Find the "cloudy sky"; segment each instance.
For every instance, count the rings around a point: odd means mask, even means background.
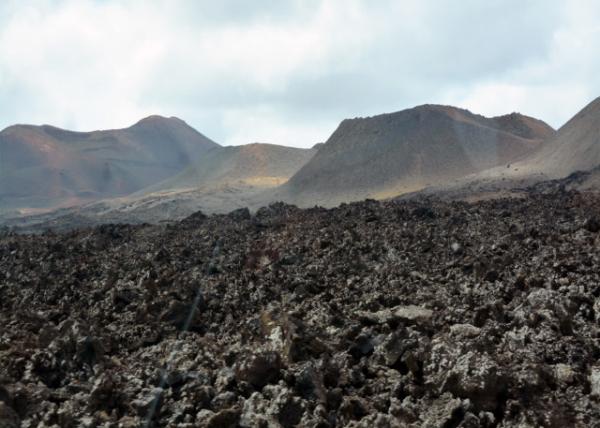
[[[301,0],[153,0],[49,0],[41,1],[1,0],[0,5],[0,129],[14,123],[46,123],[77,130],[125,127],[152,113],[179,117],[221,144],[242,144],[256,141],[307,147],[327,139],[341,119],[395,111],[425,103],[454,104],[488,116],[517,111],[544,119],[557,128],[600,93],[600,5],[597,1],[509,0]]]

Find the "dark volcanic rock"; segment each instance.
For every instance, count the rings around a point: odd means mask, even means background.
[[[599,216],[593,216],[591,217],[590,217],[585,221],[584,226],[587,230],[591,232],[596,233],[600,231],[600,218],[597,217]]]
[[[16,412],[4,402],[0,402],[0,426],[4,428],[18,428],[20,425],[20,421],[18,416]]]
[[[600,425],[600,345],[600,276],[599,237],[592,213],[599,212],[600,196],[564,191],[508,200],[484,201],[472,204],[431,200],[351,203],[332,210],[317,208],[307,210],[276,203],[252,216],[244,210],[221,216],[197,215],[178,224],[163,226],[106,226],[61,234],[21,235],[11,233],[0,236],[0,426],[208,427],[584,427]]]
[[[236,378],[238,381],[247,382],[259,389],[269,383],[276,381],[280,376],[280,372],[282,365],[281,356],[276,352],[267,352],[259,354],[253,354],[246,357],[236,366]]]

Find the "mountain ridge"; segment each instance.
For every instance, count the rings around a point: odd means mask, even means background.
[[[365,118],[345,119],[312,159],[305,165],[280,189],[278,196],[285,200],[309,205],[313,199],[331,204],[370,197],[392,196],[394,192],[402,193],[460,177],[508,162],[513,162],[539,148],[544,140],[555,133],[554,129],[540,120],[516,113],[490,118],[474,114],[465,109],[434,104],[426,104],[417,107]]]
[[[84,132],[67,130],[50,125],[11,125],[0,132],[0,198],[3,205],[44,207],[61,206],[100,198],[125,195],[173,175],[210,149],[219,146],[180,119],[155,116],[150,119],[146,118],[127,128]]]
[[[287,180],[292,175],[315,153],[315,149],[304,149],[265,143],[251,143],[246,145],[234,146],[227,146],[208,152],[206,156],[197,163],[191,165],[175,176],[155,185],[151,189],[172,189],[196,187],[223,184],[228,182],[250,180],[264,178],[271,178],[278,179],[282,182]]]
[[[180,218],[198,209],[208,213],[219,213],[246,206],[253,210],[276,201],[282,201],[302,206],[322,205],[327,207],[368,198],[383,199],[404,195],[416,197],[427,189],[423,194],[478,199],[477,194],[488,196],[517,194],[519,188],[588,168],[594,170],[585,177],[585,189],[596,187],[600,157],[600,97],[591,102],[557,131],[543,121],[518,112],[488,117],[461,108],[438,104],[426,104],[394,112],[371,116],[343,119],[325,143],[317,143],[310,149],[299,149],[267,143],[253,143],[237,146],[220,146],[213,142],[197,160],[189,162],[178,171],[171,168],[164,178],[144,186],[136,183],[135,189],[123,188],[116,197],[105,189],[96,189],[96,193],[83,189],[78,189],[96,201],[98,192],[109,196],[87,213],[126,222],[131,218],[149,222]],[[125,156],[111,144],[114,130],[85,132],[63,130],[49,125],[24,125],[25,133],[51,135],[76,142],[89,135],[99,145],[87,154],[98,150],[104,154],[104,161],[119,161],[101,173],[117,177],[122,187],[136,181],[136,174],[128,175],[145,163],[143,156],[131,157],[141,149],[154,147],[158,140],[174,165],[181,164],[167,138],[173,127],[178,130],[190,128],[193,135],[201,135],[179,118],[150,115],[121,131],[136,133],[140,141],[124,140]],[[60,168],[64,153],[52,137],[38,141],[33,137],[29,143],[42,143],[36,155],[53,157],[51,182],[61,178]],[[81,170],[93,169],[86,161],[77,166]],[[18,124],[0,132],[0,137],[13,129],[19,129]],[[51,197],[62,198],[66,196],[56,193]]]
[[[600,165],[600,96],[588,104],[559,129],[556,134],[540,152],[530,158],[525,164],[533,170],[542,171],[552,177],[563,177],[578,171],[586,171]]]

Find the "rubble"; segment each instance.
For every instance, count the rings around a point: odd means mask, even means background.
[[[241,209],[229,215],[195,215],[181,222],[157,225],[110,225],[58,234],[21,235],[13,233],[0,235],[0,426],[49,427],[342,427],[584,427],[600,425],[600,263],[598,226],[600,196],[566,191],[470,203],[424,199],[346,204],[334,209],[300,209],[279,203],[253,213]]]

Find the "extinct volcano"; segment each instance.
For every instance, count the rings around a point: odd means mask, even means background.
[[[504,165],[478,172],[452,183],[442,183],[434,188],[429,188],[420,193],[432,194],[449,199],[475,199],[497,195],[521,195],[526,187],[537,184],[538,191],[558,186],[568,189],[597,191],[600,187],[600,98],[597,98],[585,107],[565,124],[552,136],[545,141],[542,147],[519,161],[512,163],[508,168]]]
[[[279,198],[303,205],[318,204],[329,205],[367,198],[384,198],[447,182],[483,170],[517,161],[539,150],[544,141],[556,133],[550,126],[539,120],[516,113],[498,117],[488,118],[454,107],[435,105],[425,105],[394,113],[365,118],[344,120],[315,156],[279,190]]]
[[[178,173],[204,153],[218,145],[186,124],[181,119],[151,116],[126,129],[86,132],[74,132],[50,126],[14,125],[0,132],[0,206],[17,208],[28,207],[45,208],[128,194]]]
[[[315,155],[316,149],[303,149],[270,144],[254,143],[242,146],[224,147],[211,151],[177,175],[155,185],[143,190],[146,193],[162,190],[170,190],[214,187],[234,183],[262,187],[272,187],[284,183]]]
[[[126,197],[103,201],[86,206],[84,210],[78,210],[78,214],[87,216],[90,223],[101,222],[154,222],[181,219],[199,210],[208,213],[220,213],[255,205],[256,198],[261,192],[272,189],[285,182],[314,155],[316,149],[302,149],[269,144],[254,143],[246,145],[231,147],[219,147],[211,150],[179,174]]]
[[[532,156],[523,163],[523,171],[539,171],[553,178],[561,178],[577,171],[588,171],[600,165],[600,97],[590,103],[559,129],[554,138],[550,139],[539,152]]]

